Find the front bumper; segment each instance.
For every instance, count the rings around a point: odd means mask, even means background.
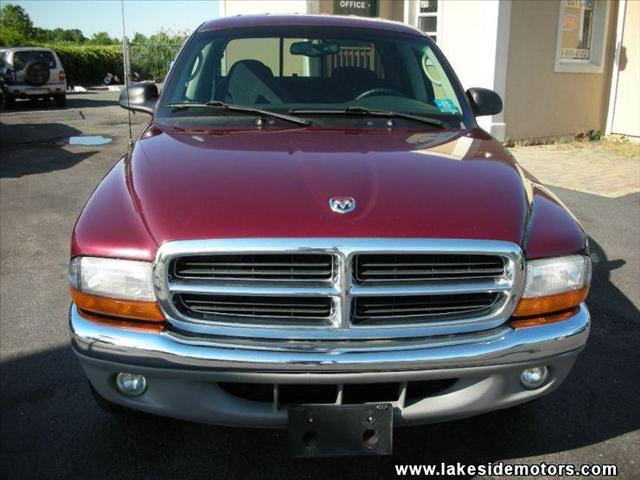
[[[331,384],[335,385],[395,383],[405,385],[409,382],[455,378],[454,383],[445,390],[410,403],[402,395],[394,402],[396,424],[428,423],[462,417],[507,407],[539,397],[557,388],[569,372],[589,334],[590,318],[586,306],[581,305],[575,315],[563,321],[542,326],[515,330],[505,326],[489,331],[401,342],[396,340],[389,344],[379,341],[355,344],[312,342],[272,342],[255,345],[221,338],[197,339],[169,331],[155,333],[123,329],[85,319],[72,304],[70,315],[73,346],[89,379],[99,394],[112,402],[152,413],[207,423],[264,427],[282,427],[287,425],[287,405],[250,400],[232,395],[219,386],[220,382],[279,385]],[[114,375],[121,371],[146,375],[148,390],[138,398],[122,396],[115,388]],[[535,390],[527,390],[518,382],[522,369],[539,365],[550,366],[550,378],[544,386]]]

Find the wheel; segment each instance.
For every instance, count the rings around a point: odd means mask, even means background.
[[[40,86],[45,84],[49,81],[51,73],[48,64],[40,60],[33,60],[25,65],[24,70],[24,78],[26,83],[33,86]]]
[[[129,409],[120,405],[114,403],[106,399],[99,394],[95,389],[91,383],[88,383],[93,397],[97,405],[104,411],[111,414],[116,415],[129,415],[132,411]]]
[[[58,107],[63,108],[66,106],[66,94],[61,94],[63,95],[56,95],[54,98],[55,102]]]
[[[3,104],[6,109],[14,108],[15,104],[15,97],[11,94],[6,92],[3,96]]]

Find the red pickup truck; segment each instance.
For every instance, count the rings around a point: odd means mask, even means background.
[[[587,340],[591,318],[584,303],[591,275],[587,238],[581,226],[553,194],[527,176],[501,144],[478,127],[474,117],[499,113],[503,103],[497,93],[477,87],[464,91],[442,52],[424,34],[404,24],[351,17],[272,15],[223,18],[202,24],[185,44],[171,68],[160,95],[154,83],[133,84],[121,93],[122,107],[150,114],[149,124],[90,197],[73,230],[70,263],[72,344],[99,404],[110,411],[132,409],[194,421],[239,426],[288,428],[292,455],[390,454],[394,426],[443,421],[508,407],[544,396],[561,385]]]

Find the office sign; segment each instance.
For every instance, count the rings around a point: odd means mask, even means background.
[[[334,14],[345,15],[355,15],[367,17],[374,17],[378,16],[378,0],[334,0]]]

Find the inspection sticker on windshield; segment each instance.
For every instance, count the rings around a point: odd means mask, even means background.
[[[435,103],[438,108],[441,112],[450,113],[458,113],[459,111],[455,104],[452,100],[448,99],[434,99]]]

